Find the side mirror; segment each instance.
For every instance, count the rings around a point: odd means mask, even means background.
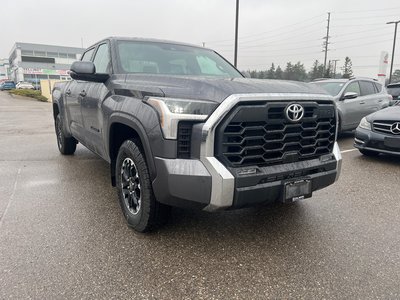
[[[358,97],[359,95],[358,93],[352,92],[346,92],[343,97],[342,99],[344,100],[347,99],[353,99]]]
[[[76,80],[90,81],[97,82],[104,82],[108,80],[109,76],[108,74],[98,74],[96,73],[96,69],[94,63],[89,61],[76,61],[71,65],[70,70],[70,77]]]

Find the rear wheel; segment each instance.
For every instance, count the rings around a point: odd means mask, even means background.
[[[170,207],[162,204],[156,201],[152,188],[149,172],[143,155],[140,149],[136,144],[134,140],[127,140],[121,146],[118,153],[116,164],[116,183],[120,205],[129,226],[139,232],[144,232],[152,230],[165,223],[169,218]]]
[[[65,132],[64,134],[62,119],[60,115],[61,114],[58,114],[55,121],[55,128],[57,139],[57,143],[59,151],[64,155],[71,155],[75,152],[77,143],[76,139],[72,137],[65,137]]]
[[[372,151],[368,150],[364,150],[360,149],[359,150],[363,155],[368,156],[375,157],[379,155],[379,152]]]

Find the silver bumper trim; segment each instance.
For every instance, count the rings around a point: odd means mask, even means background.
[[[333,154],[337,162],[337,166],[336,168],[337,174],[336,172],[335,183],[338,180],[341,172],[342,162],[342,157],[340,149],[337,143],[338,142],[335,142],[333,150]]]

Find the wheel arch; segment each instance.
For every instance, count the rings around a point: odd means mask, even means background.
[[[156,176],[156,169],[149,141],[145,130],[139,121],[130,116],[119,113],[110,117],[108,136],[108,150],[110,161],[111,181],[113,186],[115,186],[115,176],[116,160],[118,153],[118,151],[123,142],[128,139],[134,139],[142,151],[146,161],[147,166],[149,169],[149,175],[152,182]]]

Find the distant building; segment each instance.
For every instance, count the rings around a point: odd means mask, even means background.
[[[8,79],[9,61],[8,59],[0,59],[0,81],[7,79]]]
[[[38,44],[24,43],[16,42],[10,53],[9,62],[9,78],[15,82],[23,81],[27,81],[37,85],[41,79],[59,79],[63,80],[70,79],[67,72],[74,61],[78,60],[85,49],[81,48],[59,46]]]

